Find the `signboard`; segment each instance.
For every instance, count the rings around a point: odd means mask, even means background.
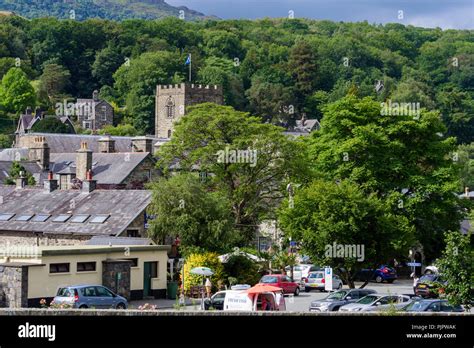
[[[411,262],[406,264],[408,265],[406,266],[414,267],[418,267],[422,266],[422,264],[417,262]]]
[[[328,267],[326,267],[324,271],[325,278],[325,290],[327,291],[331,291],[333,290],[332,285],[332,268]]]

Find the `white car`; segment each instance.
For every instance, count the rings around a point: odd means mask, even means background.
[[[411,297],[403,295],[377,294],[373,294],[365,296],[356,302],[352,303],[342,306],[339,310],[340,312],[377,311],[387,310],[393,308],[397,310],[400,310],[409,303]]]
[[[325,276],[324,271],[318,271],[314,272],[310,272],[308,276],[305,280],[305,291],[308,292],[314,289],[316,289],[321,291],[325,290]],[[332,281],[332,290],[339,290],[343,288],[343,283],[341,279],[337,275],[333,274]]]
[[[320,270],[320,268],[314,265],[310,264],[298,264],[293,267],[293,281],[298,282],[304,281],[305,278],[307,278],[310,272],[316,271]],[[288,276],[291,278],[291,266],[288,266],[284,268]]]

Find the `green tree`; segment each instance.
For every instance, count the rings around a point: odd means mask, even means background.
[[[32,174],[27,171],[26,170],[18,161],[14,161],[11,167],[7,178],[5,179],[4,184],[7,185],[15,185],[15,184],[16,179],[20,178],[20,174],[23,173],[27,180],[27,185],[31,186],[35,186],[36,182]]]
[[[47,64],[44,68],[42,74],[39,79],[39,94],[42,99],[46,100],[49,105],[52,105],[59,100],[64,93],[66,89],[70,83],[70,78],[71,74],[66,68],[60,65],[56,64]]]
[[[369,98],[359,99],[353,96],[347,96],[337,102],[327,105],[323,119],[321,131],[314,133],[310,141],[310,157],[318,177],[331,181],[348,179],[357,184],[368,194],[376,192],[378,197],[392,202],[392,209],[394,214],[406,216],[416,229],[416,238],[425,248],[427,259],[437,258],[443,247],[442,235],[445,231],[458,229],[463,216],[461,201],[452,193],[458,191],[459,186],[458,175],[450,155],[455,149],[455,139],[442,137],[446,130],[438,113],[421,110],[419,115],[402,116],[391,115],[376,102]]]
[[[474,254],[471,243],[470,243],[472,232],[467,235],[463,235],[457,231],[445,233],[446,247],[441,258],[437,260],[437,265],[447,284],[443,287],[448,300],[453,305],[463,305],[469,310],[472,300],[471,296],[472,292],[474,268]]]
[[[184,71],[184,60],[180,55],[173,53],[164,51],[144,53],[137,58],[130,61],[130,64],[124,64],[118,69],[114,75],[115,84],[114,86],[118,93],[122,98],[121,102],[125,102],[129,114],[133,116],[133,126],[142,134],[153,132],[155,107],[155,97],[156,87],[158,84],[175,83],[180,82],[173,79],[175,72]]]
[[[73,134],[75,133],[73,128],[67,124],[61,122],[61,120],[54,116],[47,116],[41,120],[36,122],[32,127],[32,131],[40,133],[56,133]]]
[[[100,85],[104,85],[113,86],[113,75],[118,68],[125,62],[125,58],[116,47],[112,46],[108,46],[96,54],[95,60],[92,66],[92,76],[96,78]]]
[[[129,124],[120,124],[116,126],[113,126],[109,125],[104,127],[97,132],[100,134],[107,134],[115,136],[136,136],[139,134],[138,132],[133,125]]]
[[[398,258],[408,253],[408,249],[414,241],[414,229],[410,224],[409,220],[401,214],[396,215],[392,211],[390,200],[381,199],[374,193],[368,194],[358,185],[347,180],[343,180],[337,183],[333,181],[317,180],[310,185],[298,191],[295,196],[293,204],[283,204],[279,216],[280,226],[287,235],[302,242],[303,253],[309,255],[313,261],[321,265],[328,265],[339,271],[350,287],[354,288],[354,278],[358,271],[364,268],[376,268],[394,258]],[[334,244],[339,245],[354,245],[360,247],[361,255],[337,254],[333,248]]]
[[[162,178],[152,185],[153,195],[150,212],[157,217],[151,222],[150,235],[154,240],[164,243],[165,237],[180,237],[182,249],[198,245],[202,250],[212,252],[226,252],[239,242],[239,237],[235,230],[228,200],[217,192],[208,192],[195,174],[178,174],[167,179]]]
[[[0,149],[4,148],[8,148],[12,147],[12,142],[13,142],[12,138],[8,135],[2,134],[0,134]]]
[[[262,124],[258,118],[252,117],[246,113],[236,111],[230,107],[207,103],[190,107],[186,116],[180,120],[176,126],[172,139],[161,147],[158,155],[160,159],[159,164],[164,171],[177,161],[181,170],[192,170],[198,166],[201,172],[210,173],[208,186],[221,192],[230,200],[235,225],[240,229],[242,237],[247,241],[253,240],[256,225],[262,217],[270,215],[284,194],[287,177],[303,181],[307,173],[304,147],[302,143],[288,138],[283,134],[281,128],[268,124]],[[240,151],[239,160],[236,151]]]
[[[471,190],[474,189],[474,142],[466,145],[459,145],[456,152],[453,155],[453,159],[457,164],[460,171],[461,184],[459,189],[462,193],[466,187],[470,188]]]
[[[3,77],[0,86],[0,103],[6,112],[18,114],[26,109],[28,106],[33,107],[36,101],[35,92],[26,75],[20,68],[11,68]]]

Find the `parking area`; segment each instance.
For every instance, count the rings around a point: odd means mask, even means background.
[[[287,311],[300,312],[305,312],[309,311],[310,303],[315,300],[319,300],[328,296],[328,292],[321,292],[317,290],[312,291],[307,293],[302,291],[299,296],[295,296],[291,295],[286,297]],[[374,290],[379,293],[396,294],[413,294],[412,281],[410,280],[398,280],[391,284],[370,282],[365,288]],[[171,311],[177,310],[173,306],[177,302],[173,300],[141,300],[130,302],[131,308],[137,308],[146,303],[157,306],[157,309]],[[196,299],[192,300],[188,299],[185,310],[200,310],[200,300]],[[360,287],[362,283],[356,282],[356,287]],[[344,289],[348,288],[345,284]]]

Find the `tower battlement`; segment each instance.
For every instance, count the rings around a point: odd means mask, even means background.
[[[170,85],[157,85],[156,93],[155,118],[155,135],[160,138],[170,138],[174,128],[174,123],[186,114],[187,106],[209,102],[219,104],[223,104],[223,90],[222,86],[216,85],[206,85],[190,83],[181,83]]]

